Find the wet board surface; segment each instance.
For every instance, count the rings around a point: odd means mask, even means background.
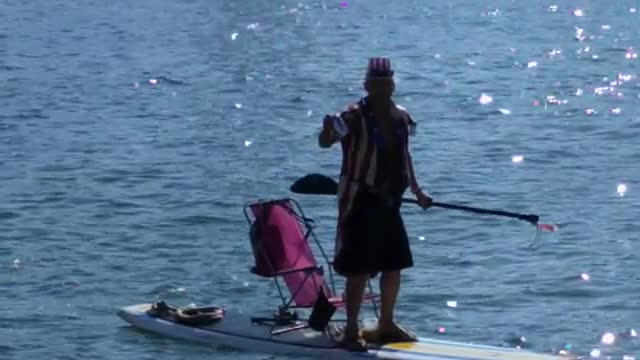
[[[452,359],[485,360],[569,360],[574,358],[566,356],[536,353],[524,350],[496,347],[428,339],[424,338],[420,338],[418,342],[389,344],[382,347],[379,354],[381,358],[394,359]]]

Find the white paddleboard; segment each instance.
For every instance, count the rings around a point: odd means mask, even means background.
[[[152,304],[139,304],[121,308],[117,311],[118,316],[135,327],[166,336],[214,346],[225,346],[244,351],[273,354],[316,357],[334,359],[360,359],[364,358],[406,360],[571,360],[576,358],[565,356],[536,353],[524,350],[454,342],[420,337],[417,342],[388,344],[365,352],[350,352],[336,346],[335,342],[326,334],[307,328],[272,335],[273,326],[257,323],[253,323],[248,315],[230,311],[225,311],[223,318],[208,325],[189,326],[157,317],[149,314]]]

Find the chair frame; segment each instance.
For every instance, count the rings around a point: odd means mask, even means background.
[[[288,197],[273,199],[261,199],[246,203],[243,207],[244,215],[250,227],[252,226],[256,219],[250,207],[257,205],[269,205],[275,203],[288,203],[287,205],[297,219],[303,233],[304,239],[308,244],[317,266],[313,266],[301,269],[297,269],[274,272],[273,278],[282,303],[279,307],[279,314],[287,314],[291,309],[310,308],[314,304],[304,305],[291,304],[295,301],[296,294],[300,290],[311,275],[317,273],[322,276],[331,293],[331,297],[340,297],[336,294],[334,276],[332,269],[333,263],[327,255],[313,229],[316,227],[314,220],[306,216],[300,205],[295,199]],[[277,277],[300,271],[305,272],[307,276],[297,289],[291,292],[289,299],[285,295]],[[313,249],[309,240],[310,236],[320,252],[324,261],[327,265],[329,275],[328,284],[324,276],[324,268],[319,265],[313,253]],[[370,279],[368,279],[368,286],[373,307],[374,312],[377,318],[379,317],[378,308],[376,301],[378,295],[374,295]],[[269,267],[273,268],[271,261],[266,256],[265,258]],[[256,268],[252,266],[252,271]]]

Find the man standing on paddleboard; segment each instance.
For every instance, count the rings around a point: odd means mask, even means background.
[[[334,264],[335,271],[346,277],[347,324],[341,344],[349,350],[366,350],[366,345],[358,333],[358,318],[367,280],[380,272],[381,308],[378,330],[381,342],[414,341],[413,337],[394,323],[393,312],[400,286],[401,270],[414,266],[408,238],[400,212],[402,194],[409,188],[424,210],[432,205],[432,199],[422,191],[416,180],[408,143],[410,132],[417,126],[407,111],[393,103],[392,96],[395,86],[390,60],[386,58],[371,58],[369,62],[364,85],[367,95],[340,113],[325,116],[319,139],[320,148],[328,148],[340,141],[342,148],[342,164],[338,191],[339,215]]]

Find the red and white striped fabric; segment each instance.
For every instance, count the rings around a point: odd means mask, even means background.
[[[391,67],[390,59],[386,58],[370,58],[369,60],[367,72],[367,77],[392,77],[394,73]]]

